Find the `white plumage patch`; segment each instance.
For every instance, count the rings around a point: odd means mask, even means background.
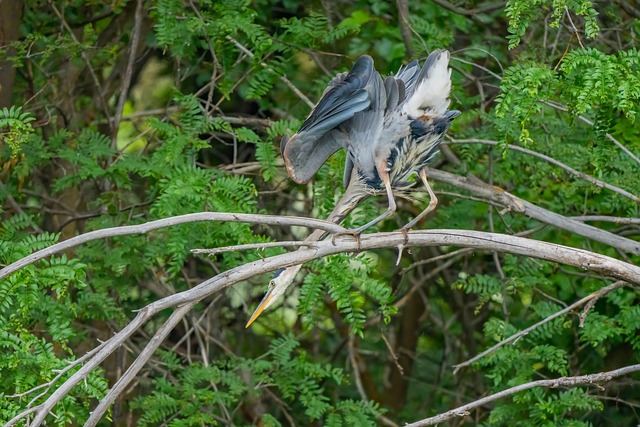
[[[441,115],[446,112],[450,102],[448,99],[451,87],[451,71],[448,67],[449,57],[449,51],[443,51],[427,71],[427,77],[421,81],[417,82],[417,86],[411,97],[406,102],[403,107],[404,112],[413,117],[419,117],[425,115]]]

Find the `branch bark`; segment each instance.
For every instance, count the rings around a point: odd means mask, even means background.
[[[492,353],[501,347],[507,344],[515,341],[521,337],[526,335],[530,332],[556,318],[568,313],[577,308],[591,301],[596,300],[606,293],[627,285],[628,284],[622,281],[618,281],[599,290],[579,300],[573,304],[549,316],[537,323],[501,341],[490,348],[482,352],[470,359],[462,363],[453,366],[455,374],[462,368],[470,365],[480,359]]]
[[[54,254],[90,241],[108,237],[136,234],[144,234],[157,229],[188,223],[204,221],[215,221],[240,222],[269,225],[297,225],[311,228],[315,228],[334,233],[345,231],[344,228],[332,222],[300,217],[290,217],[271,215],[263,215],[209,212],[201,212],[157,220],[138,225],[114,227],[90,232],[69,239],[29,255],[7,266],[0,270],[0,279],[24,267]]]
[[[570,377],[564,377],[548,380],[540,380],[518,385],[467,404],[441,414],[406,425],[406,427],[420,427],[438,424],[449,419],[459,417],[464,417],[470,414],[469,410],[482,406],[499,399],[510,396],[516,393],[533,388],[538,387],[556,388],[563,387],[573,387],[598,383],[607,382],[617,377],[640,371],[640,364],[637,364],[606,372]]]
[[[608,245],[617,249],[640,256],[640,242],[635,241],[583,223],[553,212],[531,203],[494,186],[488,184],[472,176],[468,177],[463,177],[444,171],[429,168],[427,172],[429,178],[455,186],[466,190],[477,196],[505,207],[512,211],[522,214],[542,222],[577,234]]]
[[[537,258],[560,263],[591,271],[632,283],[640,284],[640,267],[606,256],[580,249],[514,236],[468,230],[444,230],[415,231],[404,234],[400,232],[368,234],[362,236],[359,242],[347,236],[340,237],[334,242],[328,241],[318,242],[312,247],[303,247],[297,251],[254,261],[222,273],[189,290],[163,298],[142,308],[136,317],[118,333],[100,346],[100,350],[53,392],[37,411],[32,426],[40,426],[55,405],[81,381],[157,313],[166,309],[181,306],[189,306],[231,285],[259,274],[295,265],[336,253],[413,246],[456,246],[507,253]],[[73,238],[31,255],[7,267],[0,272],[0,278],[49,255],[94,239],[120,235],[144,233],[156,229],[188,222],[211,220],[256,223],[278,225],[299,225],[317,227],[330,232],[338,232],[345,229],[331,222],[295,217],[224,213],[201,213],[168,218],[134,226],[127,226],[95,231]],[[153,345],[141,355],[137,367],[155,349]],[[116,392],[109,397],[116,398]]]

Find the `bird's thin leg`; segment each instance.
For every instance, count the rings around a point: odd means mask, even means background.
[[[427,180],[426,170],[422,168],[419,172],[419,175],[426,188],[428,192],[430,197],[430,201],[428,206],[417,216],[411,221],[401,228],[400,230],[409,230],[417,223],[436,208],[438,200]]]
[[[359,234],[368,228],[376,224],[386,218],[390,216],[395,212],[396,208],[396,203],[392,191],[389,173],[386,169],[386,161],[378,164],[377,169],[379,175],[385,187],[388,199],[388,207],[386,211],[382,214],[373,220],[362,226],[350,231]]]

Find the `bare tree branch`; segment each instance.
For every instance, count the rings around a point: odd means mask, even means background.
[[[85,427],[91,427],[97,425],[104,414],[115,400],[124,390],[149,360],[157,349],[175,327],[194,306],[196,302],[192,302],[177,308],[160,328],[156,332],[136,359],[123,375],[105,396],[100,401],[99,405],[92,411],[91,415],[85,424]]]
[[[531,326],[501,341],[490,348],[480,353],[474,357],[462,363],[452,366],[455,368],[453,372],[455,374],[462,368],[470,365],[480,359],[492,353],[501,347],[507,344],[515,341],[521,337],[526,335],[530,332],[556,318],[564,315],[578,307],[582,306],[592,300],[596,300],[606,293],[624,286],[629,285],[623,281],[617,281],[596,291],[581,299],[569,306],[551,315]]]
[[[406,425],[406,427],[420,427],[438,424],[452,418],[459,417],[464,417],[470,414],[469,410],[482,406],[499,399],[510,396],[516,393],[533,388],[538,387],[556,388],[563,387],[574,387],[584,385],[589,385],[603,382],[607,382],[617,377],[640,371],[640,364],[637,364],[606,372],[570,377],[563,377],[555,379],[534,381],[516,386],[477,400],[471,403],[459,407],[441,414]]]
[[[580,216],[575,216],[570,218],[577,221],[593,221],[612,222],[618,224],[640,224],[640,218],[629,218],[609,216],[599,215],[584,215]]]
[[[133,29],[132,31],[129,55],[120,93],[114,117],[113,116],[112,139],[113,148],[116,148],[117,137],[120,124],[123,114],[125,102],[128,96],[132,78],[134,65],[136,58],[140,36],[143,14],[143,0],[137,0],[135,11]]]
[[[593,184],[601,188],[606,188],[632,200],[635,202],[640,203],[640,197],[637,196],[625,190],[602,181],[582,172],[578,171],[563,163],[553,158],[529,149],[510,144],[507,145],[509,150],[517,151],[537,157],[563,169],[573,175],[583,180]],[[450,141],[443,143],[448,144],[476,143],[494,146],[500,144],[496,141],[479,139],[456,139],[450,138]]]
[[[608,245],[615,248],[638,255],[640,255],[640,242],[635,241],[583,223],[545,209],[515,196],[503,190],[485,183],[473,176],[463,177],[443,171],[429,168],[427,172],[430,179],[444,182],[469,191],[475,195],[500,204],[512,211],[520,213],[542,222],[577,234]]]
[[[361,377],[360,370],[357,358],[355,346],[355,336],[349,336],[347,345],[349,358],[350,363],[354,372],[354,378],[357,389],[363,402],[368,403],[370,400],[366,393]],[[378,418],[382,424],[393,427],[399,426],[394,422],[388,418],[383,415],[379,415]]]
[[[206,212],[201,212],[157,220],[138,225],[116,227],[93,231],[77,236],[34,253],[1,269],[0,274],[1,279],[18,270],[39,260],[54,254],[90,241],[108,237],[136,234],[144,234],[154,230],[171,226],[188,223],[204,221],[244,222],[269,225],[295,225],[320,229],[332,233],[336,233],[346,230],[333,222],[300,217],[291,217],[271,215]]]
[[[194,249],[190,251],[195,254],[204,254],[213,255],[226,252],[236,252],[256,249],[261,250],[273,247],[281,247],[300,246],[300,241],[278,241],[276,242],[270,242],[246,244],[229,246],[217,248],[205,249]],[[304,246],[310,247],[314,246],[314,242],[309,242],[304,244]]]

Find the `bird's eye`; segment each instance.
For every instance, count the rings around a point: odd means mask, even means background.
[[[269,283],[269,287],[275,287],[275,281],[271,280]]]

